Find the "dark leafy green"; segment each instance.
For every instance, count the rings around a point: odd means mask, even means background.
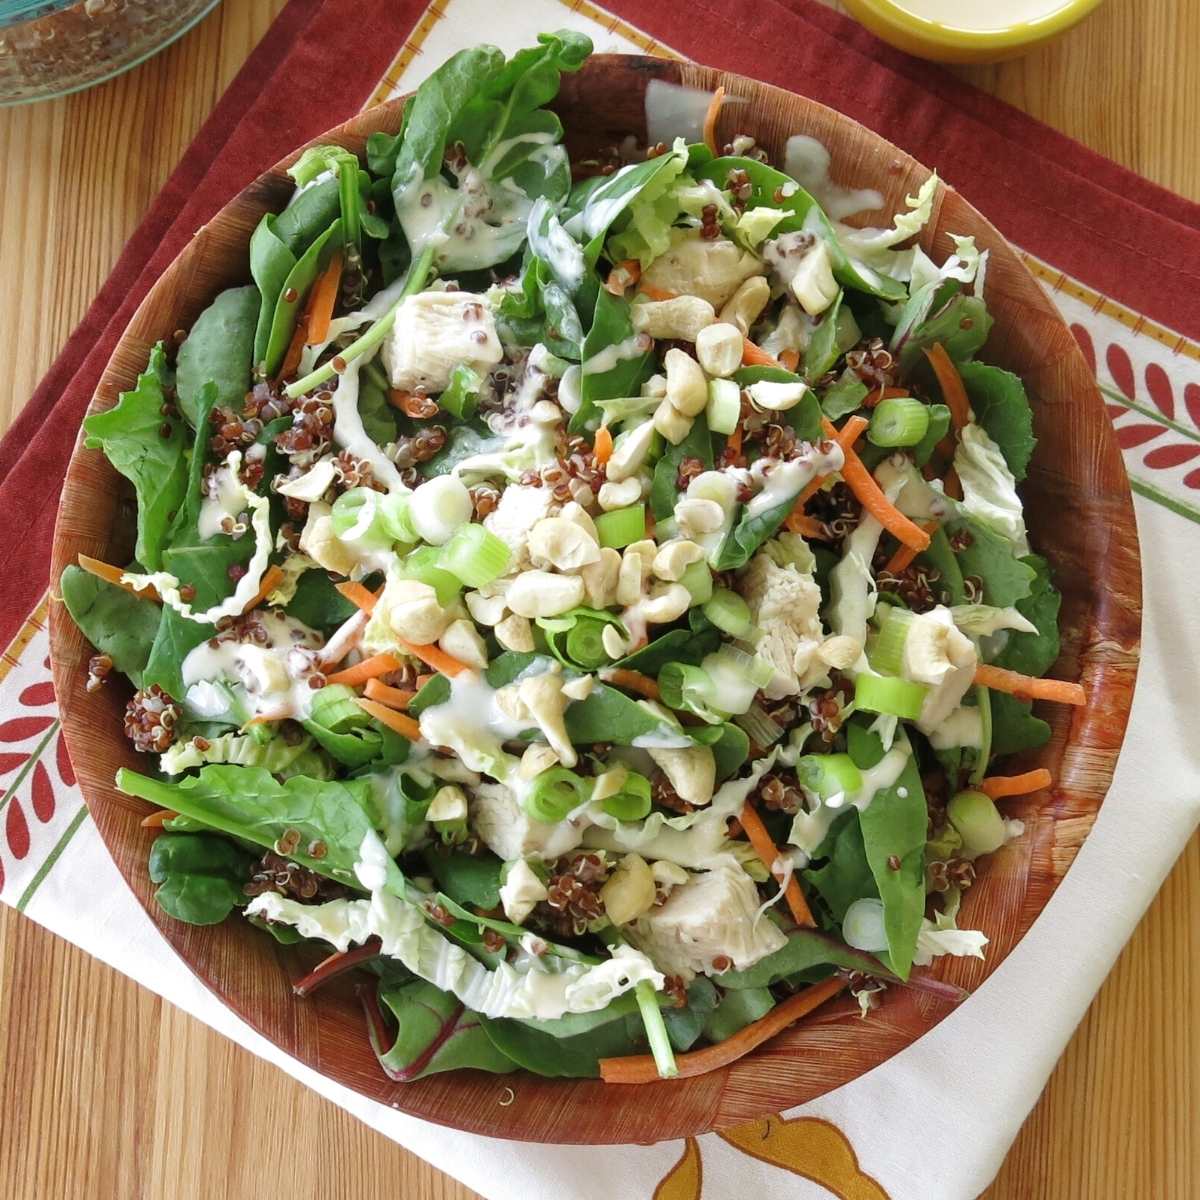
[[[597,402],[637,394],[643,381],[650,375],[654,359],[650,350],[621,359],[608,371],[591,371],[583,375],[580,388],[581,402],[569,425],[571,432],[581,432],[591,428],[598,417]],[[634,334],[629,301],[601,289],[597,295],[593,319],[583,344],[583,359],[591,359],[609,347],[621,344],[628,345]]]
[[[678,445],[669,445],[655,466],[650,496],[650,507],[656,519],[662,520],[671,516],[679,496],[677,479],[680,466],[685,458],[698,458],[707,469],[713,466],[712,441],[704,415],[700,414],[695,419],[686,437]]]
[[[999,756],[1037,748],[1043,745],[1049,740],[1051,733],[1050,726],[1043,720],[1031,714],[1032,704],[1005,693],[992,691],[990,695],[992,722],[992,755]]]
[[[265,375],[275,375],[281,366],[305,300],[309,291],[339,243],[342,227],[339,217],[307,247],[288,272],[281,290],[276,298],[265,345],[255,359]]]
[[[767,987],[741,987],[725,992],[716,1007],[706,1017],[703,1023],[703,1033],[711,1042],[718,1043],[725,1040],[746,1026],[766,1015],[775,1006],[775,999]]]
[[[508,1019],[496,1020],[481,1017],[480,1021],[494,1047],[517,1065],[540,1075],[551,1077],[598,1077],[601,1058],[629,1055],[637,1051],[641,1022],[631,1015],[617,1020],[609,1020],[583,1033],[561,1036],[537,1028],[535,1023]]]
[[[690,629],[673,629],[653,639],[647,645],[618,661],[615,666],[655,676],[667,662],[682,662],[689,665],[698,665],[703,658],[717,649],[720,643],[720,633],[713,626],[698,634]]]
[[[966,389],[977,421],[999,447],[1015,479],[1019,482],[1026,477],[1028,465],[1037,441],[1033,433],[1032,410],[1023,384],[1018,375],[984,363],[969,361],[959,364],[959,373]]]
[[[72,564],[64,570],[59,582],[59,592],[70,615],[84,636],[99,653],[110,655],[115,668],[139,687],[161,619],[160,608],[152,602],[139,599],[124,589],[108,583]]]
[[[1040,556],[1030,555],[1020,561],[1034,572],[1029,594],[1015,602],[1016,609],[1037,627],[1037,633],[1009,632],[1003,648],[994,661],[1005,668],[1037,676],[1044,674],[1057,659],[1060,651],[1059,616],[1061,596],[1053,584],[1048,563]]]
[[[814,858],[824,861],[823,865],[802,872],[804,880],[816,889],[828,907],[835,921],[841,923],[849,906],[859,898],[877,895],[877,890],[866,854],[857,809],[852,809],[838,818]]]
[[[998,607],[1014,605],[1030,595],[1036,571],[1028,563],[1017,558],[1010,540],[971,518],[949,521],[944,527],[948,535],[953,536],[966,531],[968,543],[956,553],[958,564],[963,576],[974,576],[983,582],[983,602]]]
[[[820,400],[821,410],[829,420],[836,421],[856,411],[862,404],[868,393],[868,388],[854,372],[847,369],[832,385],[825,390]],[[947,421],[950,411],[946,409]]]
[[[302,574],[297,583],[295,594],[284,610],[286,614],[313,628],[324,631],[335,628],[348,619],[358,610],[338,592],[327,572],[320,569],[310,569]]]
[[[803,972],[812,972],[817,968],[841,968],[874,976],[891,977],[891,973],[874,956],[854,949],[836,939],[812,929],[798,929],[788,935],[787,944],[745,970],[724,972],[720,977],[721,987],[731,989],[765,988]],[[870,891],[858,895],[871,895]]]
[[[687,1004],[683,1008],[667,1007],[663,1009],[662,1014],[672,1046],[676,1052],[686,1052],[699,1040],[706,1020],[716,1007],[720,999],[720,993],[711,980],[704,976],[697,976],[687,987]]]
[[[260,295],[254,285],[223,290],[197,318],[177,353],[176,385],[178,405],[185,417],[194,428],[199,417],[198,406],[200,391],[204,384],[211,381],[217,388],[216,404],[239,407],[250,385],[253,362],[255,332],[260,306]]]
[[[500,903],[500,876],[503,863],[493,854],[471,855],[456,851],[445,853],[432,849],[425,853],[426,864],[440,889],[459,904],[484,909],[495,909]]]
[[[158,904],[171,916],[191,924],[202,925],[216,924],[225,919],[235,907],[245,905],[246,897],[242,889],[249,876],[253,856],[226,838],[205,834],[165,833],[156,838],[149,856],[149,876],[159,886],[155,894]]]

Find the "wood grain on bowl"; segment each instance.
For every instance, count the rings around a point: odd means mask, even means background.
[[[910,989],[893,989],[868,1023],[860,1021],[853,1001],[838,1000],[736,1064],[708,1076],[637,1087],[460,1072],[400,1085],[379,1071],[350,987],[334,986],[305,1001],[293,997],[290,984],[313,964],[312,950],[281,947],[241,921],[203,928],[176,923],[156,908],[145,864],[152,833],[139,827],[146,806],[114,790],[116,768],[140,764],[120,728],[126,693],[114,685],[90,694],[83,689],[89,649],[59,604],[50,612],[54,674],[73,763],[98,828],[129,886],[173,947],[216,994],[279,1047],[338,1082],[415,1115],[472,1131],[511,1138],[578,1143],[646,1142],[726,1127],[806,1101],[855,1078],[910,1044],[948,1014],[947,1004]],[[987,960],[939,960],[937,975],[973,990],[998,967],[1046,904],[1096,818],[1121,745],[1136,673],[1140,624],[1140,570],[1130,494],[1115,440],[1086,363],[1048,298],[998,232],[955,193],[944,188],[921,243],[939,258],[952,249],[948,233],[970,234],[991,253],[987,303],[996,320],[983,357],[1022,374],[1033,398],[1038,446],[1024,491],[1034,545],[1051,560],[1062,595],[1063,652],[1054,674],[1084,683],[1090,702],[1082,709],[1047,708],[1054,735],[1049,745],[1021,765],[1048,767],[1056,780],[1052,792],[1005,802],[1005,810],[1026,822],[1026,835],[993,857],[966,899],[963,920],[990,937]],[[718,137],[748,131],[778,157],[789,134],[810,133],[830,147],[838,182],[880,190],[893,209],[928,176],[928,169],[852,121],[811,101],[747,79],[691,65],[627,56],[597,56],[576,76],[566,78],[558,104],[573,152],[583,154],[644,131],[642,93],[651,78],[708,88],[719,85],[750,102],[723,111]],[[107,409],[134,380],[154,342],[188,326],[219,289],[248,280],[247,242],[262,213],[283,206],[292,186],[280,164],[251,185],[204,227],[148,294],[113,355],[92,406]],[[81,552],[112,560],[126,534],[117,528],[124,483],[100,454],[77,448],[65,484],[53,551],[53,578]],[[399,128],[402,100],[368,111],[325,137],[361,152],[367,133]]]

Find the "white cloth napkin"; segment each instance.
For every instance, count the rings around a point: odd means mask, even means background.
[[[989,1183],[1087,1006],[1200,818],[1200,749],[1193,735],[1197,696],[1195,664],[1200,661],[1200,563],[1195,552],[1200,517],[1178,479],[1157,477],[1136,499],[1143,560],[1145,605],[1142,666],[1129,731],[1111,792],[1075,864],[1028,935],[978,992],[917,1043],[872,1072],[785,1117],[819,1117],[839,1127],[854,1148],[861,1169],[893,1200],[971,1200]],[[172,953],[125,887],[95,831],[61,752],[49,677],[43,610],[8,653],[9,669],[0,673],[0,899],[173,1002],[492,1200],[554,1195],[575,1200],[612,1200],[615,1152],[609,1148],[533,1146],[482,1139],[418,1121],[335,1085],[277,1050],[220,1004]],[[587,30],[603,51],[633,46],[593,6],[526,0],[498,32],[485,0],[444,0],[440,19],[394,90],[408,90],[435,64],[484,30],[508,49],[527,44],[538,30],[568,24]],[[827,1189],[746,1155],[715,1135],[699,1138],[706,1198],[746,1195],[828,1199]],[[1097,347],[1120,347],[1141,372],[1150,360],[1161,364],[1177,396],[1200,375],[1194,358],[1164,352],[1162,345],[1061,291],[1055,295],[1068,319],[1083,325]],[[649,1200],[684,1148],[678,1142],[620,1149],[619,1195]],[[1143,467],[1139,449],[1127,455],[1131,471]]]

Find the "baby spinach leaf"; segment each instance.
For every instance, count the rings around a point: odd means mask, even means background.
[[[810,390],[802,396],[801,400],[783,414],[783,419],[793,430],[800,441],[815,442],[821,435],[822,408],[816,394]],[[757,382],[774,382],[801,383],[805,382],[803,377],[782,367],[762,366],[751,366],[738,369],[731,378],[743,389]]]
[[[435,848],[425,852],[426,865],[441,890],[460,905],[477,907],[483,909],[494,909],[500,905],[500,876],[503,863],[494,854],[471,855],[456,851],[442,853]]]
[[[1003,649],[994,660],[997,665],[1027,674],[1040,676],[1051,667],[1059,655],[1060,639],[1058,620],[1062,597],[1053,584],[1048,563],[1041,556],[1031,555],[1021,560],[1022,564],[1033,570],[1034,574],[1029,595],[1016,601],[1016,609],[1037,627],[1037,633],[1009,632]]]
[[[83,423],[85,448],[101,450],[116,470],[132,482],[138,500],[136,558],[146,571],[158,571],[167,530],[184,498],[187,476],[185,426],[180,419],[162,413],[165,402],[164,386],[170,383],[166,355],[161,341],[152,349],[147,370],[139,375],[135,389],[121,394],[115,407],[86,417]]]
[[[512,682],[541,656],[535,652],[525,652],[505,651],[490,662],[485,675],[488,684],[494,688],[500,688]]]
[[[163,605],[161,610],[160,619],[143,673],[141,686],[148,688],[156,684],[173,699],[182,700],[186,691],[181,671],[183,661],[191,650],[213,635],[213,627],[186,619],[170,606]]]
[[[179,407],[193,428],[197,428],[199,393],[204,384],[210,381],[217,387],[216,404],[239,407],[251,383],[256,326],[260,307],[260,296],[254,284],[222,291],[195,321],[177,354],[176,388]]]
[[[570,1036],[559,1037],[536,1028],[534,1023],[508,1019],[494,1020],[480,1016],[481,1024],[495,1048],[519,1066],[543,1076],[577,1078],[599,1076],[599,1059],[633,1053],[638,1048],[634,1028],[640,1029],[640,1021],[631,1016],[621,1020],[608,1021],[586,1032]]]
[[[360,387],[358,403],[358,411],[366,435],[380,447],[396,440],[398,432],[396,412],[389,403],[385,389],[374,379],[365,374],[360,377]]]
[[[657,731],[663,722],[622,692],[599,682],[585,699],[571,703],[565,711],[565,725],[570,740],[577,745],[606,742],[624,745],[631,744],[636,738]]]
[[[444,675],[435,675],[424,684],[417,692],[410,703],[407,710],[410,716],[417,718],[428,708],[444,703],[450,698],[450,682]]]
[[[1000,449],[1015,479],[1019,482],[1026,477],[1028,465],[1037,441],[1033,433],[1032,411],[1023,383],[1017,375],[988,364],[970,361],[959,364],[959,371],[977,421]]]
[[[709,725],[687,728],[686,733],[696,744],[709,746],[713,751],[718,781],[723,781],[733,776],[749,758],[749,737],[741,728],[728,722],[717,725]]]
[[[277,217],[273,214],[264,214],[251,237],[249,249],[250,270],[260,295],[260,303],[253,347],[253,363],[255,367],[265,361],[277,302],[283,291],[288,275],[296,265],[297,257],[275,229]]]
[[[890,968],[902,979],[908,979],[925,905],[925,871],[924,854],[928,816],[922,783],[915,754],[910,756],[895,785],[879,790],[859,816],[865,854],[884,907],[884,924],[888,940]],[[885,754],[879,737],[853,721],[848,728],[848,752],[860,770],[876,765]]]
[[[700,414],[695,419],[686,437],[678,445],[669,445],[655,466],[650,496],[651,509],[656,519],[662,520],[671,516],[680,493],[677,481],[680,467],[685,458],[698,458],[707,470],[713,466],[712,441],[704,414]]]
[[[1043,720],[1033,715],[1031,703],[1001,692],[991,691],[990,695],[992,726],[992,756],[997,757],[1039,747],[1049,740],[1051,733],[1050,726]]]
[[[290,269],[276,298],[265,346],[255,360],[265,375],[271,376],[277,373],[282,363],[302,308],[308,293],[340,239],[342,224],[339,217],[311,243]]]
[[[166,833],[159,836],[152,845],[149,860],[149,874],[152,881],[160,885],[155,894],[158,903],[171,917],[195,925],[215,924],[224,920],[234,908],[245,904],[247,899],[242,889],[249,876],[253,856],[226,838],[207,834]]]
[[[684,1052],[690,1049],[701,1036],[705,1020],[716,1007],[720,999],[720,994],[713,982],[704,976],[698,976],[687,986],[687,1004],[683,1008],[663,1007],[662,1014],[672,1046],[678,1052]]]
[[[862,404],[868,393],[868,388],[853,371],[846,369],[834,384],[827,388],[820,399],[821,410],[829,420],[836,421],[856,411]],[[947,421],[950,411],[946,409]]]
[[[739,515],[732,530],[722,543],[713,566],[715,570],[722,571],[740,568],[747,564],[761,545],[775,534],[789,515],[799,494],[799,490],[771,508],[751,516],[747,505],[740,506]]]
[[[650,198],[676,178],[685,165],[680,155],[669,152],[623,168],[610,176],[587,182],[586,186],[576,189],[568,206],[572,216],[565,222],[571,232],[586,246],[585,257],[590,266],[598,260],[604,242],[610,231],[617,227],[633,205],[643,197]]]
[[[283,610],[287,615],[317,630],[327,631],[340,625],[355,613],[355,607],[338,592],[328,573],[320,569],[311,569],[301,575],[292,599]]]
[[[741,990],[768,987],[797,973],[819,967],[840,968],[891,979],[891,972],[874,956],[854,949],[839,940],[812,929],[799,929],[789,934],[785,945],[745,970],[724,972],[719,978],[722,988]]]
[[[743,987],[726,991],[717,1006],[704,1020],[703,1033],[712,1043],[719,1043],[765,1015],[774,1007],[776,1001],[767,987]]]
[[[921,441],[912,448],[913,460],[916,466],[923,467],[928,463],[936,447],[949,431],[951,422],[950,410],[946,405],[938,403],[929,405],[929,425]]]
[[[877,895],[878,891],[867,859],[857,810],[853,808],[837,819],[814,858],[824,860],[824,865],[803,871],[803,879],[817,890],[828,907],[834,919],[840,924],[849,906],[858,899]]]
[[[804,377],[811,384],[833,368],[842,351],[839,335],[839,317],[842,306],[843,293],[839,292],[833,303],[825,312],[814,330],[804,351]]]
[[[330,178],[296,193],[284,211],[272,218],[273,231],[295,258],[299,258],[317,237],[323,233],[339,215],[341,200],[338,179]]]
[[[966,543],[956,554],[958,565],[963,576],[974,576],[983,582],[983,603],[1003,608],[1016,604],[1030,594],[1036,571],[1025,561],[1018,559],[1009,540],[974,519],[967,518],[947,522],[944,528],[949,536],[967,534]]]
[[[904,339],[899,352],[899,362],[902,373],[907,374],[923,359],[923,351],[936,342],[942,343],[952,360],[959,365],[971,358],[982,346],[986,340],[992,324],[992,319],[982,299],[958,293],[954,295],[922,321],[914,326]]]
[[[720,633],[713,627],[708,630],[698,634],[689,629],[673,629],[657,637],[645,646],[615,663],[616,667],[635,670],[655,677],[665,664],[674,661],[697,666],[706,655],[716,650],[720,643]]]
[[[395,1020],[397,1028],[391,1046],[378,1045],[378,1032],[371,1026],[371,1040],[382,1067],[391,1079],[406,1082],[448,1070],[471,1069],[504,1074],[515,1069],[515,1064],[496,1047],[484,1031],[477,1015],[464,1007],[456,997],[419,978],[398,986],[379,985],[378,1000]]]
[[[641,385],[651,372],[654,360],[651,351],[632,350],[634,334],[629,301],[601,289],[597,295],[593,319],[582,348],[582,358],[585,366],[594,368],[597,364],[590,362],[608,348],[613,348],[619,353],[615,365],[606,370],[584,370],[580,386],[581,404],[568,425],[572,432],[582,432],[593,426],[598,414],[596,406],[599,401],[638,394]]]
[[[114,667],[139,687],[161,619],[159,606],[150,601],[139,599],[124,589],[104,581],[72,564],[65,568],[59,582],[59,591],[69,614],[86,639],[97,651],[112,658]]]
[[[438,475],[447,474],[465,459],[475,455],[497,450],[503,445],[502,441],[489,433],[481,432],[471,425],[456,424],[451,427],[447,442],[440,452],[420,466],[420,472],[424,478],[432,478]]]

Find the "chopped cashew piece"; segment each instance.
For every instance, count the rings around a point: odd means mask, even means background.
[[[686,884],[689,878],[689,873],[682,867],[668,860],[661,859],[655,861],[652,865],[652,873],[657,884],[668,889],[672,887]]]
[[[559,761],[556,753],[549,745],[539,742],[535,742],[530,744],[521,757],[518,773],[523,780],[531,781],[544,771],[557,765]]]
[[[581,604],[585,594],[585,584],[579,576],[558,575],[542,570],[529,570],[518,576],[511,584],[507,593],[507,601],[511,611],[522,617],[555,616]]]
[[[614,925],[624,925],[634,920],[653,908],[657,895],[654,877],[650,867],[642,857],[635,853],[629,853],[622,858],[600,892],[606,913]]]
[[[529,549],[532,561],[539,566],[547,563],[561,571],[575,571],[598,561],[600,557],[600,548],[594,535],[580,524],[563,516],[545,518],[534,525],[529,536]]]
[[[491,627],[497,625],[503,618],[507,610],[507,602],[502,592],[492,595],[488,595],[481,591],[470,591],[465,594],[464,599],[467,608],[473,620],[480,624]]]
[[[653,573],[660,579],[671,582],[678,581],[689,566],[704,559],[705,555],[703,548],[693,541],[686,539],[675,539],[662,545],[655,556],[653,563]]]
[[[558,515],[562,519],[574,523],[584,531],[595,541],[599,540],[595,524],[592,518],[580,502],[570,501],[562,507]]]
[[[669,583],[664,588],[657,590],[648,598],[641,601],[639,608],[640,615],[647,622],[653,624],[663,624],[672,622],[684,614],[691,605],[691,595],[681,583]]]
[[[629,606],[637,603],[641,599],[647,582],[652,571],[653,560],[657,547],[653,541],[643,540],[626,547],[621,563],[617,581],[615,598],[617,603],[623,606]]]
[[[529,619],[517,614],[511,614],[495,625],[494,632],[498,642],[507,650],[522,652],[531,652],[536,648]]]
[[[758,319],[770,299],[771,289],[767,279],[761,275],[751,277],[744,282],[720,311],[720,322],[734,324],[744,336],[748,334],[750,329]]]
[[[601,642],[606,654],[615,661],[623,657],[629,649],[628,643],[616,626],[606,623],[601,634]]]
[[[649,753],[654,762],[663,770],[672,786],[681,799],[696,806],[702,806],[711,802],[715,785],[715,760],[712,750],[706,746],[692,746],[685,748],[649,748]]]
[[[707,382],[704,372],[694,358],[678,348],[670,348],[664,358],[666,370],[667,386],[666,398],[677,411],[687,417],[694,417],[706,408],[708,396]]]
[[[584,700],[594,691],[595,677],[589,674],[579,676],[562,683],[562,693],[571,700]]]
[[[597,499],[602,510],[609,511],[630,506],[640,499],[642,490],[640,480],[636,477],[630,477],[619,482],[607,481],[600,486]]]
[[[299,542],[299,549],[326,570],[349,577],[358,563],[358,558],[352,547],[338,539],[334,531],[331,517],[332,509],[328,504],[319,501],[310,503],[306,523]]]
[[[680,413],[668,399],[664,399],[655,410],[652,420],[652,427],[659,432],[673,445],[679,445],[687,436],[693,423],[693,418]]]
[[[384,598],[390,626],[394,633],[412,643],[425,644],[437,642],[451,622],[451,614],[439,605],[435,589],[430,585],[417,580],[397,577],[389,580]]]
[[[304,474],[274,489],[282,495],[309,503],[320,500],[334,483],[336,475],[334,460],[330,457],[317,462]]]
[[[725,514],[723,507],[718,501],[700,498],[685,497],[675,504],[674,514],[680,532],[686,535],[710,533],[719,530],[724,522]]]
[[[617,441],[605,469],[607,479],[618,483],[637,475],[645,462],[654,439],[655,429],[651,422],[647,421],[621,436]]]
[[[488,664],[487,650],[483,639],[471,621],[464,618],[451,621],[437,642],[439,647],[452,657],[480,671],[485,670]]]
[[[744,346],[743,334],[737,325],[722,321],[700,330],[696,340],[696,353],[701,367],[711,377],[729,377],[741,366]]]
[[[591,798],[592,802],[600,802],[610,797],[620,793],[628,776],[628,769],[623,765],[619,764],[595,776]]]
[[[520,701],[541,730],[547,741],[565,767],[574,767],[578,761],[577,753],[566,730],[564,716],[569,700],[564,694],[562,674],[557,671],[547,671],[541,674],[525,678],[516,685]]]
[[[794,407],[804,398],[809,389],[803,382],[782,382],[760,381],[750,385],[748,389],[752,401],[758,408],[777,412],[786,411]]]
[[[848,669],[856,663],[863,651],[863,645],[855,638],[848,635],[835,635],[826,639],[817,649],[816,654],[819,659],[830,667],[841,670]]]
[[[632,305],[631,314],[633,329],[638,333],[646,333],[655,338],[672,339],[694,342],[700,330],[715,322],[716,314],[713,305],[697,296],[681,295],[665,301],[638,301]]]
[[[463,789],[451,783],[437,790],[426,812],[426,819],[431,822],[443,822],[465,820],[468,815],[468,803]]]
[[[646,380],[640,390],[640,395],[644,397],[662,398],[666,396],[667,386],[665,375],[657,373]]]
[[[538,902],[547,899],[548,892],[543,882],[523,858],[511,863],[499,893],[501,905],[506,916],[512,923],[519,925],[528,917]]]
[[[583,568],[580,575],[584,583],[587,602],[589,606],[598,609],[603,609],[612,605],[615,601],[621,558],[619,551],[610,547],[601,548],[599,560]]]

